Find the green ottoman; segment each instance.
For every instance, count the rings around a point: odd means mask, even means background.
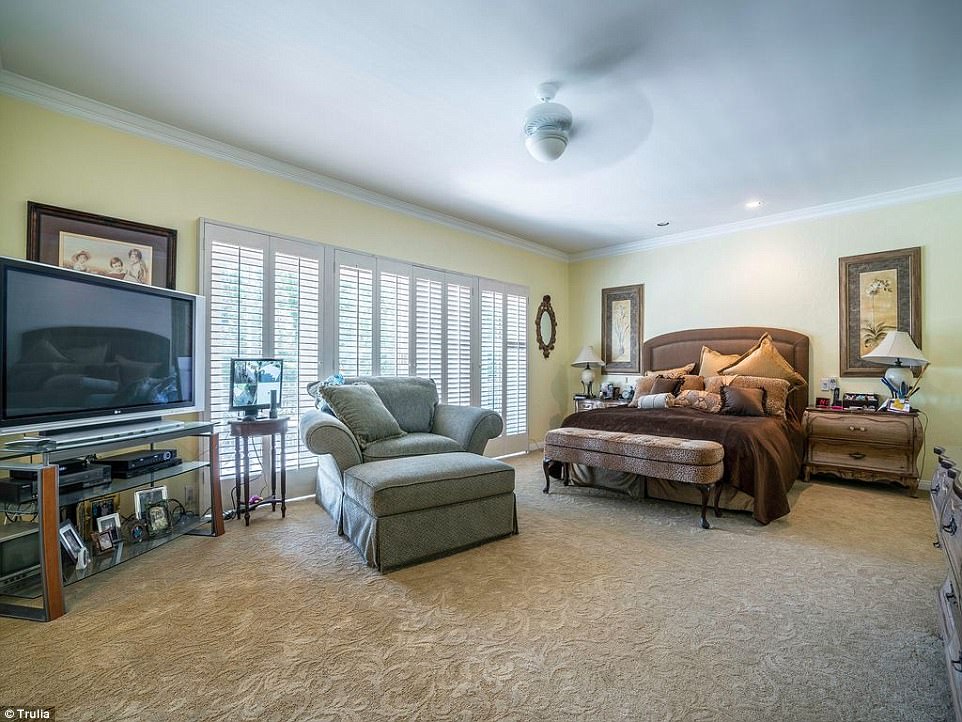
[[[359,464],[346,470],[343,476],[344,493],[341,514],[343,532],[354,544],[369,565],[384,571],[446,555],[498,538],[518,533],[515,498],[515,469],[503,462],[466,452],[453,452],[392,459]]]

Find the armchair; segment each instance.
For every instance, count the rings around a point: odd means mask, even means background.
[[[343,474],[347,469],[364,463],[394,458],[465,451],[481,455],[488,441],[501,433],[504,424],[499,414],[488,409],[440,404],[434,380],[411,377],[349,377],[345,383],[363,382],[370,384],[406,435],[400,437],[376,441],[363,448],[347,425],[323,408],[305,414],[300,421],[300,434],[307,448],[320,457],[316,485],[316,501],[338,522],[338,532],[341,533],[341,503],[343,495]]]

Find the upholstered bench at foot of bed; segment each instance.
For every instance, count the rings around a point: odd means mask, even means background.
[[[343,532],[361,553],[368,564],[384,571],[448,554],[518,532],[515,498],[515,469],[508,464],[472,453],[454,452],[369,462],[354,466],[344,471],[341,515]]]
[[[550,493],[550,478],[549,467],[552,462],[563,463],[563,480],[567,485],[569,477],[568,465],[574,463],[604,468],[690,484],[698,487],[702,497],[701,523],[704,529],[710,528],[706,515],[710,489],[715,486],[715,515],[719,516],[720,480],[723,474],[724,449],[721,444],[709,441],[566,427],[549,431],[545,438],[543,467],[546,480],[545,493]]]

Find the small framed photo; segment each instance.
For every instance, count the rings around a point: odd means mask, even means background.
[[[72,561],[76,562],[80,557],[84,544],[76,528],[70,520],[64,522],[60,525],[58,534],[63,547]]]
[[[171,533],[171,522],[169,510],[166,501],[162,502],[154,503],[149,506],[146,511],[146,520],[148,531],[151,537]]]
[[[168,495],[166,486],[158,486],[138,491],[134,493],[135,515],[139,518],[145,518],[146,509],[150,506],[162,502],[166,502]]]
[[[92,547],[95,554],[100,554],[112,552],[114,545],[109,531],[101,532],[92,531],[91,534]]]
[[[146,523],[141,519],[134,517],[126,521],[122,527],[123,539],[124,541],[136,544],[146,541],[149,535]]]
[[[97,530],[100,534],[108,533],[112,542],[116,544],[121,541],[121,531],[122,523],[120,519],[119,512],[107,515],[96,518]]]

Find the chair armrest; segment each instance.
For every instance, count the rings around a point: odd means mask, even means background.
[[[309,450],[318,455],[330,454],[342,473],[353,466],[362,463],[362,453],[357,441],[346,425],[331,414],[316,409],[305,414],[301,419],[299,426],[301,437]]]
[[[432,432],[452,439],[459,443],[465,451],[478,454],[482,454],[488,441],[499,436],[503,428],[502,418],[497,412],[482,408],[439,404],[436,408]]]

